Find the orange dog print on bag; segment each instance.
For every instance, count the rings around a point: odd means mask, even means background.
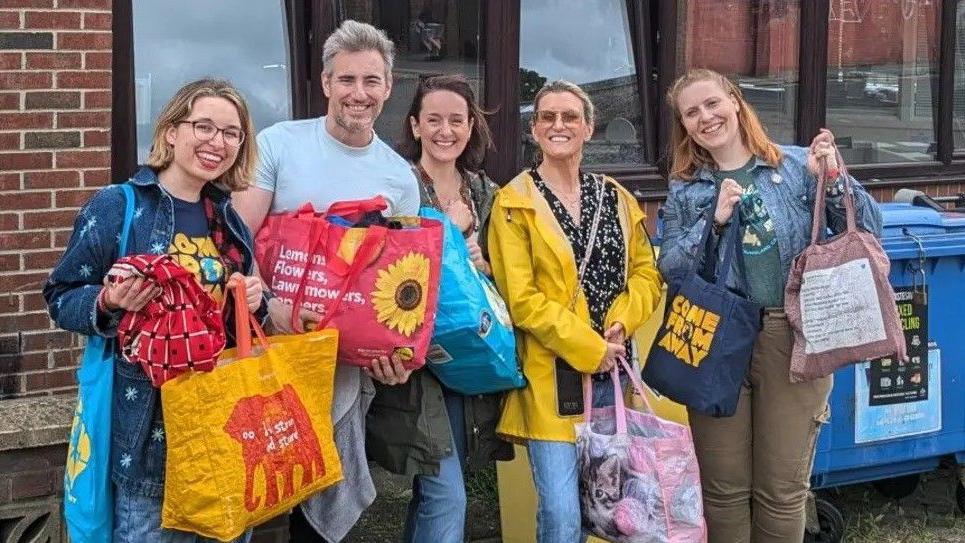
[[[260,507],[269,508],[279,503],[279,484],[283,484],[280,499],[287,499],[295,494],[296,466],[301,470],[300,489],[326,473],[320,445],[306,409],[292,386],[286,384],[280,391],[270,396],[252,396],[238,400],[223,430],[241,444],[245,468],[245,507],[250,513]],[[264,473],[265,496],[262,504],[260,496],[255,496],[256,474],[259,466]]]

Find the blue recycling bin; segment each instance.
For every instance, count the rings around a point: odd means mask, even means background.
[[[881,204],[884,221],[882,244],[891,261],[890,280],[895,290],[911,359],[907,362],[886,359],[845,367],[836,372],[831,399],[831,421],[822,428],[817,445],[811,487],[818,488],[873,481],[932,471],[944,457],[954,457],[960,465],[965,464],[965,214],[940,212],[907,204]]]

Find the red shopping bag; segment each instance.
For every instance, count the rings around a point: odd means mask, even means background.
[[[435,323],[443,237],[442,223],[418,217],[392,217],[387,225],[355,226],[365,216],[384,211],[387,206],[382,196],[368,200],[334,203],[325,214],[318,214],[309,203],[293,212],[269,216],[256,236],[256,258],[263,276],[278,297],[322,314],[323,320],[319,327],[330,326],[340,330],[339,362],[367,367],[375,357],[400,354],[408,370],[423,366]]]

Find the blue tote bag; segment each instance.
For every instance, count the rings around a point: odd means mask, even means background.
[[[718,253],[710,247],[710,231],[713,221],[711,205],[701,243],[705,250],[704,267],[701,272],[689,271],[665,278],[668,285],[668,299],[664,320],[658,331],[642,373],[643,380],[659,393],[698,412],[715,417],[729,417],[736,411],[741,385],[748,371],[756,338],[762,326],[762,306],[748,299],[744,269],[741,225],[736,215],[718,243],[724,261],[717,271]],[[741,292],[732,290],[725,285],[735,257],[740,273]]]
[[[420,211],[421,216],[441,221],[445,225],[438,305],[434,333],[426,358],[426,366],[448,388],[466,395],[493,393],[522,387],[527,384],[517,359],[514,332],[507,308],[492,282],[475,268],[471,261],[467,246],[460,231],[443,213],[431,208],[423,207]]]
[[[98,336],[88,336],[77,374],[79,387],[77,404],[70,433],[64,479],[64,512],[69,540],[74,543],[109,543],[112,539],[114,502],[112,494],[110,472],[111,419],[114,362],[114,340]],[[134,208],[135,198],[131,184],[121,184],[126,200],[124,221],[119,242],[118,256],[125,256]]]

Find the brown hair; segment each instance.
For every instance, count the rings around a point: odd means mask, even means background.
[[[231,191],[245,190],[250,184],[257,159],[257,148],[254,126],[245,100],[237,89],[228,81],[217,79],[202,79],[187,84],[180,88],[161,111],[155,124],[151,149],[146,164],[159,171],[166,169],[174,159],[174,154],[165,137],[167,130],[190,116],[194,104],[197,99],[205,97],[216,97],[223,98],[234,104],[237,109],[242,129],[245,135],[234,164],[217,180]]]
[[[702,166],[716,167],[715,162],[709,152],[694,142],[685,129],[677,102],[680,93],[691,84],[701,81],[714,81],[728,94],[736,100],[739,107],[737,115],[740,134],[743,142],[751,153],[761,158],[773,167],[777,167],[783,157],[782,151],[768,136],[753,107],[745,100],[739,87],[726,77],[712,69],[696,68],[689,70],[675,81],[667,93],[667,101],[674,114],[670,142],[670,151],[671,155],[670,178],[691,179],[696,171]]]
[[[464,171],[477,171],[481,166],[487,150],[494,147],[491,132],[485,117],[486,112],[477,104],[473,90],[463,75],[436,75],[423,78],[419,84],[409,110],[403,121],[403,133],[397,148],[400,155],[411,161],[416,162],[420,159],[422,151],[421,143],[415,139],[410,123],[410,118],[418,120],[421,113],[424,97],[432,92],[439,91],[451,91],[467,101],[469,121],[472,121],[472,130],[465,149],[456,160],[456,167]]]

